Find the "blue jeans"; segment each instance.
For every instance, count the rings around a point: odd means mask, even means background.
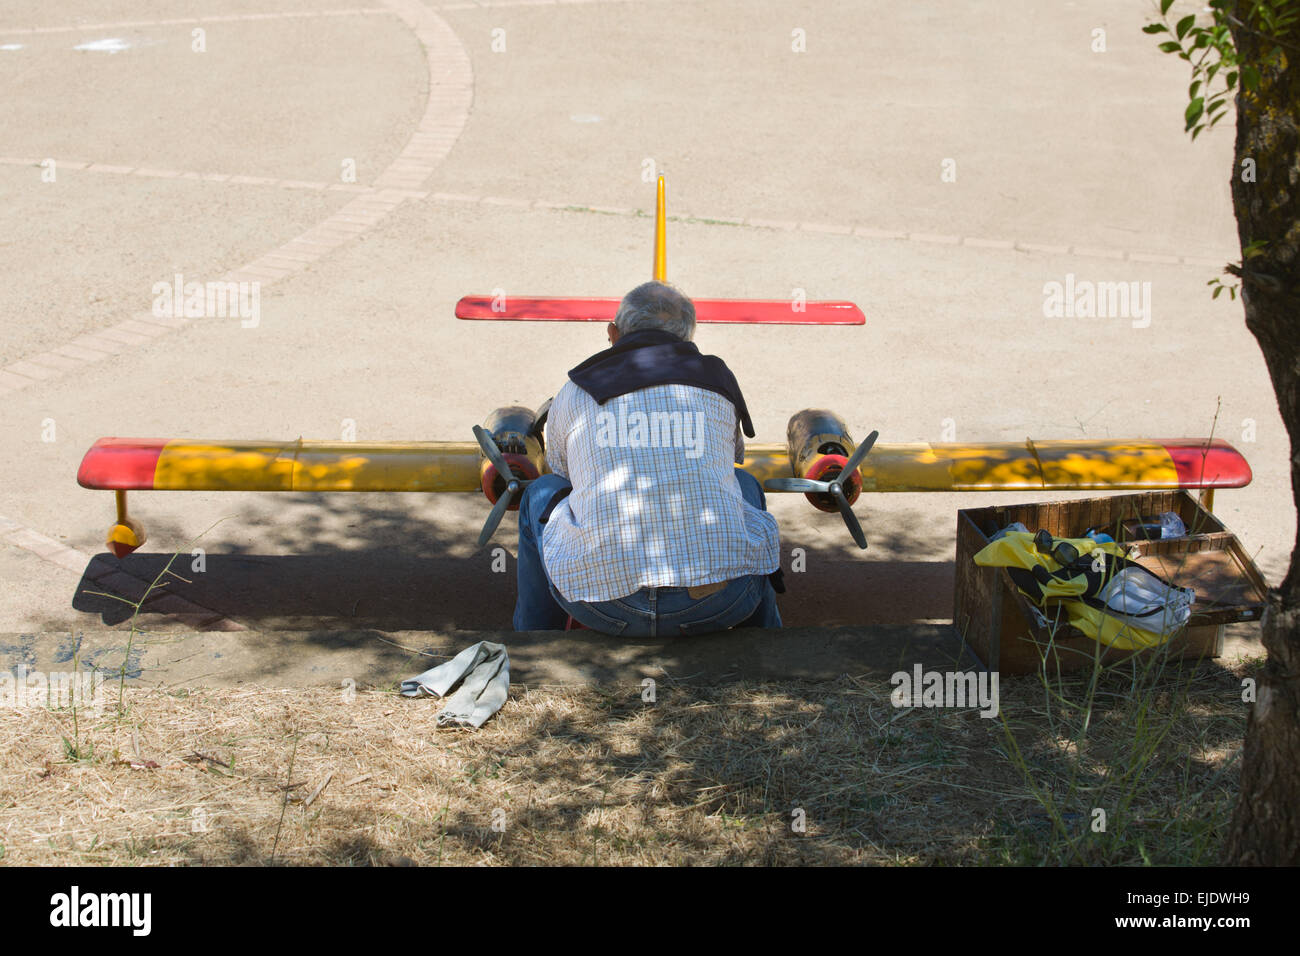
[[[570,602],[563,597],[546,576],[542,555],[542,514],[554,496],[571,484],[559,475],[547,474],[532,482],[525,491],[519,507],[518,595],[513,624],[516,631],[564,629],[569,615],[588,628],[614,636],[645,637],[706,634],[736,626],[778,628],[782,627],[773,586],[765,574],[735,578],[719,591],[701,598],[692,598],[685,587],[644,588],[620,599],[600,602]],[[746,472],[735,469],[743,497],[750,504],[765,511],[765,497],[758,481]]]

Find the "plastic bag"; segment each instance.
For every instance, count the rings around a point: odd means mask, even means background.
[[[1161,539],[1167,539],[1184,537],[1187,532],[1186,527],[1179,515],[1173,512],[1165,512],[1160,515],[1161,533]]]

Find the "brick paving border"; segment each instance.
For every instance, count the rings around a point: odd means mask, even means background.
[[[330,189],[359,193],[351,202],[304,233],[216,279],[221,282],[259,282],[264,287],[298,271],[373,228],[406,199],[426,197],[427,193],[416,191],[452,149],[467,120],[473,92],[473,73],[468,53],[448,23],[417,0],[384,0],[385,9],[365,8],[341,12],[337,15],[382,12],[394,14],[408,26],[420,41],[425,54],[429,86],[425,111],[404,148],[371,186],[331,185]],[[80,336],[63,345],[32,355],[0,368],[0,396],[38,384],[190,324],[190,318],[157,316],[143,310],[114,326]],[[326,184],[316,182],[104,165],[73,160],[58,163],[61,168],[94,172],[289,188],[324,189]],[[3,156],[0,164],[39,165],[39,161]],[[274,15],[244,15],[230,19],[269,19]]]
[[[101,590],[135,602],[144,595],[152,581],[126,572],[118,563],[76,549],[27,527],[0,514],[0,540],[29,552],[43,560],[82,577],[93,585],[87,591]],[[167,619],[191,629],[202,631],[245,631],[246,626],[211,609],[182,598],[160,586],[142,607],[151,614],[161,614]]]

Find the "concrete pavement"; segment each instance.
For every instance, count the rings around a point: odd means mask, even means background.
[[[293,648],[299,633],[497,632],[509,626],[514,531],[498,532],[508,571],[472,541],[487,505],[473,496],[137,494],[131,504],[152,540],[119,567],[102,552],[112,497],[74,484],[80,455],[100,435],[336,439],[350,421],[362,439],[462,439],[496,405],[540,403],[602,339],[597,327],[456,323],[451,307],[466,292],[617,295],[649,276],[652,190],[646,160],[669,177],[669,236],[669,277],[691,295],[851,298],[869,320],[861,329],[701,328],[700,347],[725,356],[746,390],[760,440],[781,440],[788,415],[806,406],[834,406],[857,434],[877,427],[886,441],[1206,435],[1210,430],[1237,443],[1256,471],[1250,488],[1219,494],[1216,510],[1277,581],[1294,538],[1285,435],[1262,361],[1235,302],[1210,299],[1204,284],[1234,252],[1229,124],[1190,144],[1180,129],[1186,76],[1140,32],[1143,10],[1130,4],[912,3],[883,14],[852,5],[633,0],[561,4],[383,2],[364,8],[307,0],[204,4],[9,4],[0,20],[0,83],[9,105],[0,168],[6,282],[0,285],[0,431],[6,452],[0,496],[0,631],[48,635],[123,625],[120,603],[88,595],[106,561],[126,581],[151,580],[175,549],[185,552],[169,590],[187,604],[145,615],[160,630],[232,625]],[[925,627],[950,618],[955,510],[1027,496],[873,495],[859,503],[873,548],[859,554],[839,524],[794,496],[773,501],[787,553],[804,548],[808,571],[793,578],[782,612],[792,626]],[[234,274],[262,283],[258,327],[225,317],[149,325],[152,286],[179,273],[203,282]],[[1151,325],[1137,329],[1129,318],[1046,319],[1042,286],[1066,277],[1151,284]],[[115,37],[126,45],[115,53],[75,48]],[[1106,52],[1093,52],[1094,29],[1105,29]],[[186,640],[236,640],[231,629]]]

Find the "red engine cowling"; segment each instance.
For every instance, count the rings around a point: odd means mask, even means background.
[[[523,406],[506,406],[490,412],[482,427],[489,432],[515,476],[524,479],[535,479],[545,471],[545,459],[542,443],[531,432],[536,420],[536,412]],[[494,504],[505,490],[507,479],[498,474],[496,467],[484,457],[480,467],[480,478],[483,494]],[[519,502],[517,497],[508,510],[517,510]]]
[[[787,434],[790,459],[795,476],[822,481],[832,481],[840,474],[856,447],[843,421],[831,411],[823,409],[807,409],[793,415],[788,423]],[[834,513],[838,511],[838,505],[830,494],[808,492],[805,496],[813,506],[824,512]],[[855,473],[841,483],[847,500],[851,504],[857,500],[862,488],[861,473]]]

